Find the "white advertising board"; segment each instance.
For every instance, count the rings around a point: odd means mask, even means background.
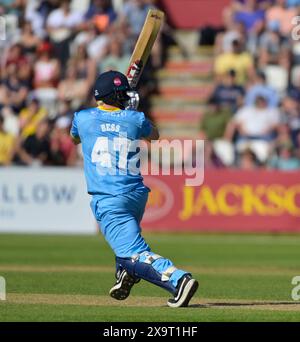
[[[89,205],[90,201],[90,197],[86,192],[86,188],[83,171],[78,168],[60,168],[44,167],[40,168],[20,167],[0,168],[0,232],[38,233],[85,234],[94,234],[97,230],[95,221]]]

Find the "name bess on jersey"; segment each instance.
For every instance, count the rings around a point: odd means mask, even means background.
[[[119,133],[120,131],[120,125],[119,125],[112,123],[104,123],[106,124],[101,124],[101,128],[100,126],[102,132],[114,132]]]

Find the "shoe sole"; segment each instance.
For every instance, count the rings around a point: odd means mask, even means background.
[[[124,300],[129,296],[131,289],[135,283],[135,280],[126,273],[125,272],[119,283],[112,287],[109,293],[111,297],[117,300]]]
[[[180,299],[175,303],[169,302],[168,300],[168,306],[174,308],[183,307],[187,307],[192,297],[193,297],[199,286],[199,284],[197,280],[193,279],[191,279],[184,288],[183,293]]]

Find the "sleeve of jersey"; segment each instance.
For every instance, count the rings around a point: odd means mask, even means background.
[[[141,136],[142,138],[146,138],[151,134],[152,130],[152,125],[150,121],[150,120],[147,119],[143,113],[142,115],[142,119],[141,132]]]
[[[70,132],[71,136],[75,138],[79,137],[79,134],[77,124],[77,111],[74,115],[72,123],[72,126]]]

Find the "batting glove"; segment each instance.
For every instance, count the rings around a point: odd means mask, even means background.
[[[127,102],[127,104],[125,108],[128,110],[137,110],[139,105],[140,99],[138,92],[134,91],[128,91],[127,94],[130,98]]]

